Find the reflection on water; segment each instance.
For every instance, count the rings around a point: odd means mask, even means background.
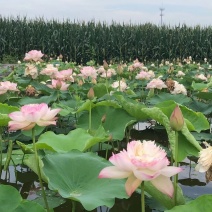
[[[201,195],[206,194],[212,194],[212,182],[210,182],[207,184],[206,185],[205,173],[201,173],[196,171],[195,169],[196,163],[188,159],[185,159],[183,164],[181,166],[184,170],[180,173],[179,174],[179,182],[185,196],[187,196],[193,199],[194,199]]]

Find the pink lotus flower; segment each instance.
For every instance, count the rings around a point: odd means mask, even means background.
[[[178,71],[178,74],[177,72],[176,77],[181,77],[185,76],[185,73],[182,71]]]
[[[145,72],[147,71],[142,71],[138,74],[137,74],[135,78],[141,80],[151,80],[149,79],[155,77],[155,76],[153,71]]]
[[[199,171],[200,172],[207,172],[210,168],[211,166],[212,168],[212,146],[206,142],[203,142],[206,147],[206,148],[201,150],[199,154],[199,157],[197,167],[196,165],[195,170]]]
[[[81,76],[85,79],[89,77],[92,79],[96,79],[97,75],[97,73],[96,69],[92,68],[94,67],[88,66],[83,67],[80,71],[82,73],[77,75]]]
[[[110,166],[103,169],[99,174],[99,178],[112,178],[117,179],[128,178],[125,184],[125,188],[128,195],[130,196],[143,181],[150,181],[157,189],[171,197],[173,197],[174,189],[173,185],[170,179],[170,177],[178,173],[183,170],[181,168],[177,167],[168,166],[169,162],[166,156],[166,152],[155,144],[153,141],[143,141],[143,144],[139,141],[131,141],[127,146],[127,150],[128,151],[124,150],[117,154],[113,154],[109,160],[114,166]]]
[[[25,58],[23,59],[26,61],[33,61],[37,62],[38,61],[42,61],[41,57],[44,55],[41,51],[36,50],[33,50],[29,51],[29,52],[25,54]]]
[[[50,85],[46,85],[49,87],[53,89],[63,90],[64,91],[68,89],[69,85],[70,84],[66,84],[64,81],[58,80],[56,80],[52,79],[52,84]]]
[[[163,88],[167,88],[167,87],[163,81],[161,79],[157,78],[158,79],[154,79],[152,80],[148,83],[146,88],[148,89],[157,88],[155,89],[160,89],[161,90]]]
[[[13,121],[9,121],[8,127],[9,125],[9,131],[15,131],[20,129],[23,130],[29,130],[33,128],[36,124],[40,126],[56,125],[56,120],[57,118],[55,117],[60,110],[61,109],[53,109],[51,110],[46,103],[43,103],[39,104],[30,104],[23,106],[22,106],[20,111],[16,111],[9,114],[9,116],[12,120]]]
[[[58,68],[54,67],[54,65],[52,64],[47,64],[46,68],[41,71],[40,74],[42,75],[46,75],[50,77],[50,78],[54,78],[55,76],[58,72]]]
[[[175,89],[169,92],[172,94],[178,94],[182,93],[183,95],[187,95],[187,91],[183,84],[179,84],[177,81],[173,81],[175,82],[174,88]]]
[[[56,72],[55,77],[56,79],[61,80],[67,80],[73,82],[74,82],[74,79],[72,75],[73,72],[72,69],[66,69],[68,70],[64,70]]]
[[[114,69],[109,69],[106,71],[105,69],[104,71],[100,76],[100,77],[104,78],[108,77],[106,78],[110,78],[114,75],[116,75],[116,73]]]
[[[36,79],[38,75],[38,71],[36,66],[33,64],[26,64],[26,66],[24,76],[27,76],[29,75],[33,78],[31,79]]]
[[[0,95],[5,93],[9,91],[19,91],[17,87],[17,83],[13,83],[9,81],[3,81],[5,82],[0,82]]]
[[[206,75],[200,74],[198,75],[196,75],[195,78],[198,79],[205,81],[207,81],[207,77],[204,76]]]
[[[127,89],[128,89],[128,87],[125,81],[123,80],[119,81],[121,82],[117,81],[113,82],[113,84],[111,86],[119,91],[123,92],[124,91]],[[119,86],[120,84],[120,88]]]

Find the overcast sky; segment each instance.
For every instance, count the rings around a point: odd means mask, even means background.
[[[111,21],[120,22],[141,24],[149,22],[160,25],[161,21],[160,12],[160,8],[164,8],[163,15],[163,23],[174,26],[175,25],[184,24],[192,26],[199,24],[199,25],[204,26],[212,25],[212,0],[0,0],[0,15],[4,17],[16,16],[32,18],[41,17],[48,20],[53,18],[61,21],[67,19],[72,21],[76,20],[81,21],[89,21],[93,20],[98,21],[104,21],[111,24]]]

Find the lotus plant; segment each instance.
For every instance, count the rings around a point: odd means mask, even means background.
[[[32,50],[27,53],[25,55],[24,61],[32,61],[37,62],[38,61],[42,61],[42,59],[40,58],[42,58],[44,54],[40,51],[36,50]]]
[[[3,94],[7,93],[9,91],[19,91],[19,89],[17,87],[17,83],[15,83],[8,81],[3,81],[5,82],[0,82],[0,95]]]
[[[211,174],[212,170],[212,146],[206,142],[203,142],[206,147],[206,148],[201,150],[199,154],[198,164],[196,165],[195,169],[200,172],[206,172],[206,182],[212,181],[212,172]]]
[[[157,78],[155,79],[153,79],[148,83],[146,88],[149,89],[153,89],[154,88],[162,90],[160,89],[164,88],[168,88],[167,87],[163,81],[161,79]]]
[[[55,77],[55,79],[62,80],[67,81],[65,80],[69,81],[74,82],[74,79],[72,75],[73,74],[73,70],[71,69],[66,69],[68,70],[64,70],[56,72]]]
[[[48,204],[43,186],[41,175],[41,171],[40,168],[38,155],[35,143],[35,132],[34,128],[36,125],[41,126],[57,125],[56,124],[56,119],[58,118],[54,117],[59,113],[60,109],[53,109],[51,110],[46,103],[43,103],[39,104],[31,104],[23,106],[22,106],[20,111],[16,111],[9,114],[9,116],[12,120],[8,122],[9,130],[9,131],[24,130],[31,130],[32,128],[32,137],[35,156],[38,174],[40,184],[42,189],[42,193],[46,207],[47,211],[49,212],[50,210]]]
[[[170,162],[169,161],[164,150],[160,147],[156,145],[154,141],[143,141],[135,140],[127,143],[127,150],[124,150],[117,154],[112,155],[109,160],[114,166],[110,166],[103,169],[99,174],[99,178],[110,178],[117,179],[128,178],[125,184],[125,188],[128,195],[131,196],[134,191],[142,184],[142,203],[142,211],[144,211],[144,181],[149,181],[159,190],[170,197],[173,197],[174,192],[174,188],[172,183],[170,177],[182,171],[182,169],[178,167],[168,166]]]
[[[65,82],[61,80],[58,80],[52,79],[51,83],[53,84],[49,85],[46,85],[50,88],[64,91],[68,89],[69,86],[70,85]]]
[[[178,167],[178,132],[181,131],[184,125],[184,118],[179,106],[177,105],[174,109],[170,117],[170,125],[171,129],[175,131],[175,153],[174,151],[175,159],[175,166]],[[174,201],[176,205],[177,197],[177,186],[178,176],[177,174],[174,178],[174,182],[175,190]]]
[[[24,76],[27,76],[29,75],[33,78],[31,79],[36,79],[38,76],[38,72],[37,67],[33,64],[26,64],[26,66]]]
[[[47,64],[46,68],[45,68],[42,70],[41,70],[40,74],[42,75],[46,75],[50,77],[50,78],[54,78],[57,73],[58,73],[58,68],[54,67],[54,65],[52,64]]]

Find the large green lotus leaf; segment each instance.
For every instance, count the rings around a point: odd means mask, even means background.
[[[212,92],[200,92],[194,95],[198,97],[201,99],[207,100],[211,101],[212,99]]]
[[[138,102],[127,99],[120,95],[116,95],[116,97],[125,110],[132,116],[136,118],[137,120],[142,121],[140,120],[145,120],[149,118],[141,109],[145,108],[147,107],[143,104],[139,103]]]
[[[10,119],[8,115],[9,114],[12,112],[20,110],[19,109],[18,107],[10,106],[9,105],[0,103],[0,127],[5,126],[7,126],[9,121],[10,121]]]
[[[38,175],[38,172],[36,159],[34,154],[28,154],[26,158],[25,156],[23,163],[29,167],[30,169]],[[46,183],[47,181],[47,179],[43,172],[42,167],[43,167],[43,163],[41,159],[40,158],[39,156],[39,164],[41,173],[41,177]]]
[[[57,192],[50,190],[45,190],[46,195],[49,207],[50,208],[55,208],[66,202],[66,200],[59,195],[58,194]],[[44,207],[45,207],[45,203],[43,198],[42,195],[42,191],[40,190],[36,192],[37,198],[32,201],[35,202],[43,206]]]
[[[211,211],[212,197],[212,195],[207,194],[199,197],[194,200],[191,201],[184,205],[176,206],[170,210],[167,210],[167,212],[186,212],[190,211],[195,212],[201,212],[199,211],[209,212]]]
[[[176,158],[175,155],[175,131],[172,130],[170,126],[170,122],[169,119],[163,112],[160,108],[154,107],[152,108],[146,108],[142,109],[147,115],[161,124],[165,127],[168,137],[170,145],[173,155],[174,159]],[[178,151],[178,155],[177,160],[178,162],[182,161],[185,157],[193,153],[192,152],[196,153],[195,154],[195,156],[197,152],[201,150],[201,146],[199,144],[192,135],[189,131],[185,123],[181,132],[184,136],[184,141],[189,143],[183,145],[184,151]],[[194,148],[196,149],[194,152]],[[190,149],[191,147],[191,151]]]
[[[74,114],[75,113],[75,109],[66,105],[64,105],[60,103],[61,104],[53,103],[52,108],[60,108],[61,109],[59,113],[61,116],[66,116],[70,114]]]
[[[87,100],[80,106],[76,112],[78,113],[83,111],[86,110],[88,111],[90,108],[91,105],[91,108],[94,107],[94,103],[90,100],[89,99]]]
[[[196,100],[192,100],[194,101],[190,102],[187,106],[191,109],[195,111],[201,112],[205,115],[208,115],[212,113],[212,103],[208,103],[200,102]]]
[[[33,201],[31,201],[23,200],[21,203],[13,212],[30,212],[28,211],[33,212],[46,212],[46,210],[39,204]]]
[[[92,210],[100,206],[104,205],[111,208],[114,204],[116,198],[128,198],[125,189],[125,180],[111,179],[99,179],[98,176],[101,170],[106,167],[111,165],[111,163],[104,159],[91,152],[85,153],[75,150],[72,151],[64,154],[58,153],[47,155],[43,158],[43,165],[44,163],[43,171],[48,179],[48,184],[50,189],[57,191],[62,197],[71,199],[80,202],[86,210]]]
[[[33,104],[45,103],[50,104],[48,103],[54,102],[56,101],[58,96],[57,93],[58,92],[56,92],[52,93],[52,94],[48,96],[44,96],[37,98],[35,98],[25,97],[20,100],[19,99],[19,103],[20,105]]]
[[[23,154],[22,150],[18,149],[19,150],[13,150],[11,156],[10,156],[12,160],[10,160],[9,164],[11,165],[15,165],[22,164],[23,158],[24,158],[24,154]],[[2,165],[4,165],[6,163],[8,155],[6,154],[8,153],[3,153],[2,156]]]
[[[186,136],[181,133],[183,132],[179,132],[178,135],[178,159],[177,161],[179,162],[183,160],[188,156],[198,156],[199,152],[201,149],[201,147],[198,142],[194,139],[194,140],[193,144],[188,141]]]
[[[202,90],[207,88],[209,86],[207,84],[203,83],[196,83],[193,81],[191,86],[194,90],[195,91],[202,91]]]
[[[192,132],[192,134],[196,140],[201,141],[209,141],[207,142],[212,141],[212,137],[211,133],[202,133]]]
[[[23,200],[21,196],[18,191],[14,187],[7,185],[0,184],[0,211],[5,212],[29,212],[27,211],[34,212],[45,212],[44,208],[42,208],[42,206],[34,202],[29,201],[27,200]]]
[[[42,127],[37,125],[33,128],[35,136],[37,136],[41,134],[45,128],[46,127]],[[32,129],[28,130],[22,131],[22,134],[29,137],[32,137]]]
[[[54,90],[50,88],[46,85],[38,82],[37,81],[33,81],[30,83],[37,91],[41,91],[43,95],[44,94],[48,94],[46,95],[53,93],[54,91]]]
[[[89,134],[87,130],[80,128],[70,131],[67,135],[61,134],[58,135],[51,131],[49,131],[45,133],[40,136],[36,145],[38,149],[47,149],[52,151],[61,152],[67,152],[73,149],[78,149],[76,150],[84,151],[90,148],[97,143],[106,141],[110,138],[109,137],[104,130],[100,127],[93,135]]]
[[[95,104],[94,107],[103,106],[108,106],[111,107],[109,106],[116,108],[121,108],[121,107],[116,101],[112,100],[108,100],[106,101],[101,101]]]
[[[162,93],[159,95],[157,95],[148,100],[148,102],[149,102],[154,105],[168,100],[172,100],[179,104],[185,105],[183,104],[190,102],[191,100],[190,98],[182,94],[172,95],[174,94],[166,93]]]
[[[92,123],[92,130],[94,130],[98,129],[101,124],[101,120],[104,115],[105,115],[106,119],[104,123],[102,123],[103,126],[105,130],[108,134],[112,135],[112,139],[117,140],[121,140],[124,138],[125,134],[125,130],[127,126],[136,122],[135,118],[129,115],[126,111],[122,109],[104,106],[99,106],[92,109],[92,115],[91,113]],[[84,113],[84,114],[80,116],[78,120],[77,127],[87,129],[89,128],[89,115],[88,113]]]
[[[4,103],[3,102],[8,99],[7,93],[3,94],[1,94],[0,97],[0,102]]]
[[[100,83],[96,84],[93,88],[94,89],[95,97],[99,98],[105,95],[106,93],[107,95],[107,89],[105,83]]]
[[[190,109],[185,106],[180,106],[180,108],[182,112],[187,125],[189,129],[195,131],[200,132],[200,131],[209,129],[209,123],[206,117],[200,112],[196,112]],[[173,111],[177,104],[173,101],[172,100],[168,101],[165,101],[156,105],[156,107],[160,108],[167,117],[170,117]]]

